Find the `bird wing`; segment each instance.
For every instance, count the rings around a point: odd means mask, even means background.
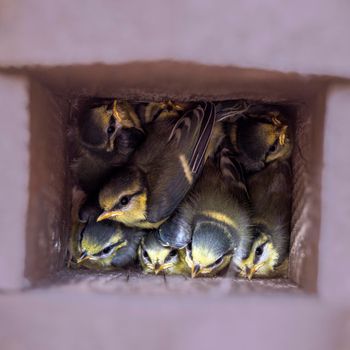
[[[198,125],[200,122],[200,127],[199,136],[191,155],[190,164],[189,163],[192,172],[196,173],[202,169],[205,161],[205,155],[210,139],[213,129],[215,121],[215,107],[213,103],[207,103],[200,109],[195,109],[194,113],[196,117],[202,119],[197,121]]]
[[[165,222],[158,230],[156,235],[158,239],[162,245],[171,247],[176,249],[180,249],[186,246],[191,240],[192,235],[191,224],[191,220],[190,216],[192,215],[191,208],[188,207],[188,205],[182,205],[173,215],[170,219]]]
[[[170,216],[175,210],[196,181],[203,167],[205,160],[205,155],[213,128],[215,121],[215,106],[211,103],[201,103],[198,107],[186,113],[177,121],[170,134],[162,159],[162,165],[151,170],[156,178],[154,186],[151,190],[147,216],[148,222],[158,222]]]

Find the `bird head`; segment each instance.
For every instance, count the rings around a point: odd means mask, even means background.
[[[84,146],[90,149],[96,149],[100,151],[112,152],[114,149],[114,143],[118,130],[121,126],[114,117],[112,108],[109,105],[105,104],[104,105],[89,109],[84,113],[82,118],[79,118],[78,125],[81,141]]]
[[[279,112],[270,112],[265,115],[253,118],[242,119],[238,124],[236,140],[238,149],[241,150],[252,159],[257,160],[264,160],[264,162],[269,163],[277,159],[285,159],[289,157],[292,149],[292,143],[290,129],[289,127]]]
[[[193,232],[192,241],[186,248],[186,255],[185,260],[188,266],[191,270],[192,279],[198,276],[213,276],[217,274],[229,265],[232,259],[233,254],[232,241],[229,234],[223,226],[215,222],[202,222],[197,224]]]
[[[119,103],[116,101],[110,104],[105,104],[98,107],[88,109],[78,121],[78,126],[81,142],[83,146],[92,151],[102,154],[108,154],[121,153],[121,155],[128,156],[144,138],[144,134],[137,116],[130,105],[127,102]]]
[[[270,236],[264,233],[260,233],[254,240],[250,251],[248,256],[237,263],[238,268],[241,269],[239,273],[241,277],[245,277],[251,280],[254,276],[263,277],[268,277],[274,272],[275,268],[278,263],[279,259],[279,255],[277,250]]]
[[[147,205],[147,191],[144,174],[137,168],[129,167],[125,167],[121,168],[118,168],[110,180],[103,187],[99,194],[99,202],[100,206],[103,210],[102,214],[97,218],[97,222],[108,219],[120,222],[128,226],[132,226],[146,219]]]
[[[81,232],[79,243],[79,252],[80,254],[77,259],[77,264],[87,265],[91,264],[96,266],[105,267],[111,266],[114,257],[118,250],[127,245],[128,243],[123,234],[120,225],[114,222],[109,222],[109,221],[98,223],[93,220],[90,220]]]
[[[181,262],[180,252],[178,250],[167,247],[162,246],[156,238],[155,235],[155,231],[151,231],[147,236],[143,238],[139,247],[139,260],[144,272],[158,275],[160,272],[169,273],[176,273],[177,269],[178,269]]]

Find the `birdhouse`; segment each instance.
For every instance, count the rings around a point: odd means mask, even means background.
[[[254,11],[242,2],[234,6],[228,1],[223,8],[208,4],[159,4],[155,6],[108,3],[110,10],[98,3],[88,6],[79,1],[72,4],[52,4],[29,1],[27,5],[1,4],[0,59],[0,101],[3,108],[1,120],[1,177],[0,312],[1,336],[4,349],[39,348],[43,347],[76,349],[78,343],[86,349],[110,344],[122,348],[133,346],[171,347],[239,347],[249,343],[260,349],[275,347],[290,349],[346,349],[349,344],[349,272],[349,206],[350,190],[346,180],[350,174],[347,131],[350,94],[349,81],[349,50],[341,36],[349,33],[349,25],[343,14],[349,12],[321,1],[319,5],[319,17],[312,16],[311,8],[301,12],[297,5],[285,6],[276,2],[262,6],[256,2]],[[192,279],[181,276],[155,276],[133,271],[93,271],[71,269],[67,264],[70,236],[72,229],[73,178],[71,167],[73,149],[71,140],[77,101],[96,98],[146,102],[172,100],[181,101],[229,101],[241,99],[278,107],[285,111],[294,134],[294,146],[290,159],[292,176],[289,266],[286,278],[241,279],[229,274],[213,278]],[[318,37],[328,38],[327,44],[316,41],[315,29]]]

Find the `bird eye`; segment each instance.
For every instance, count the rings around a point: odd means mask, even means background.
[[[177,250],[173,249],[174,250],[171,250],[165,259],[164,262],[168,262],[173,259],[176,255],[177,257]]]
[[[172,250],[171,252],[170,250],[169,256],[172,257],[176,256],[177,255],[177,251],[176,250]]]
[[[113,126],[109,126],[107,130],[107,133],[110,135],[114,133],[115,129],[115,127]]]
[[[221,256],[221,257],[217,259],[217,260],[212,263],[208,265],[207,264],[207,268],[214,268],[221,264],[223,261],[224,256]]]
[[[223,257],[218,258],[215,262],[214,265],[218,265],[222,263],[223,259]]]
[[[107,247],[102,250],[102,254],[105,255],[109,254],[112,250],[112,246],[109,246]]]
[[[120,200],[120,204],[123,206],[127,205],[128,204],[130,200],[128,196],[123,196]]]
[[[150,261],[150,258],[147,252],[148,251],[143,250],[143,258],[146,260]]]
[[[99,257],[103,256],[108,255],[112,252],[113,248],[117,245],[115,244],[108,246],[104,248],[104,249],[99,252],[95,254],[94,255],[94,256]]]
[[[259,257],[260,256],[263,254],[263,248],[262,246],[258,246],[255,251],[255,255]]]
[[[269,152],[271,153],[275,152],[277,147],[274,145],[273,145],[269,148]]]
[[[275,143],[271,145],[269,149],[269,153],[273,153],[276,152],[278,143],[279,142],[278,139],[274,142]]]

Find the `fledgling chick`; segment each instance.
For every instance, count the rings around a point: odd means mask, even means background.
[[[291,203],[291,170],[288,161],[277,161],[270,164],[262,171],[252,175],[248,181],[248,188],[253,208],[253,220],[255,236],[250,252],[247,258],[237,261],[237,265],[240,270],[240,276],[249,278],[250,279],[255,276],[262,277],[273,277],[282,276],[286,273],[288,266],[288,260],[290,233]]]
[[[215,120],[215,109],[213,103],[204,103],[189,111],[179,118],[152,122],[145,126],[147,137],[141,148],[137,149],[127,166],[116,170],[110,180],[103,187],[99,194],[99,203],[104,212],[98,217],[98,221],[109,219],[118,221],[128,226],[146,228],[157,228],[171,215],[194,184],[199,176],[203,167],[210,138]]]
[[[251,241],[251,225],[247,194],[244,182],[239,170],[227,148],[223,148],[220,152],[215,163],[213,159],[208,159],[201,176],[190,194],[181,205],[173,217],[161,226],[158,233],[161,243],[168,246],[179,248],[185,247],[186,255],[185,260],[191,272],[192,277],[201,276],[215,276],[230,265],[232,258],[235,260],[247,255]]]
[[[269,163],[278,159],[283,160],[289,158],[291,154],[293,145],[292,134],[291,129],[283,115],[278,111],[271,111],[257,115],[251,115],[238,119],[236,123],[227,125],[228,132],[233,148],[236,153],[236,158],[244,167],[247,172],[254,172],[262,169]]]
[[[90,269],[107,270],[125,267],[134,262],[137,256],[137,249],[144,232],[138,229],[130,228],[116,222],[111,221],[97,222],[93,219],[90,219],[80,233],[78,245],[78,256],[76,256],[76,262],[78,266],[83,266]]]
[[[184,251],[162,246],[157,239],[154,230],[148,233],[147,235],[142,238],[141,243],[138,250],[138,255],[141,266],[144,272],[148,274],[158,274],[162,272],[166,274],[184,274],[188,273],[186,264],[184,260]]]
[[[141,123],[132,106],[128,102],[115,100],[111,103],[92,108],[87,107],[81,114],[78,119],[78,127],[79,139],[82,146],[95,153],[113,153],[117,152],[125,156],[129,151],[126,146],[127,140],[119,140],[123,131],[130,129],[135,129],[143,133]]]
[[[87,192],[96,191],[99,187],[101,182],[105,181],[112,167],[124,164],[143,140],[145,135],[138,117],[131,106],[128,102],[117,102],[116,100],[112,103],[99,105],[94,107],[86,106],[80,114],[77,121],[77,134],[79,142],[77,154],[73,162],[71,167],[80,187]]]

